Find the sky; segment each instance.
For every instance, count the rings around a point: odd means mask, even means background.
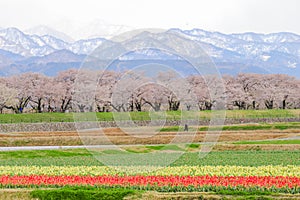
[[[124,25],[136,28],[172,28],[191,29],[196,28],[227,33],[256,32],[260,33],[281,32],[292,32],[300,34],[300,26],[299,24],[300,14],[299,10],[300,6],[300,0],[179,0],[108,0],[106,1],[100,0],[9,0],[0,0],[0,27],[16,27],[23,30],[38,25],[47,25],[56,28],[60,28],[70,21],[78,27],[82,24],[90,22],[96,19],[105,21],[105,23],[112,24]]]

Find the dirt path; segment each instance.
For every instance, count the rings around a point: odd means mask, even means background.
[[[86,131],[79,134],[76,132],[32,132],[4,133],[0,134],[0,147],[29,146],[55,146],[59,147],[64,146],[98,145],[106,145],[110,144],[121,145],[134,145],[141,144],[139,145],[159,144],[182,143],[199,143],[203,142],[207,132],[199,132],[195,133],[191,132],[161,132],[154,134],[145,130],[132,134],[128,134],[117,128],[106,128],[102,133],[96,130]],[[296,129],[289,129],[287,130],[267,130],[245,131],[224,131],[219,135],[218,142],[227,142],[251,140],[262,140],[279,139],[300,138],[300,130]],[[217,137],[216,132],[210,132],[207,134],[213,137]]]
[[[96,130],[85,131],[79,134],[76,132],[30,132],[4,133],[0,134],[0,151],[21,150],[37,150],[56,149],[85,148],[86,144],[90,148],[99,148],[110,149],[117,145],[125,148],[146,145],[154,145],[176,143],[202,143],[206,135],[206,132],[197,132],[196,134],[191,132],[161,132],[154,135],[146,130],[141,130],[141,133],[128,134],[117,128],[105,128],[103,134]],[[251,150],[255,149],[266,150],[289,150],[300,149],[300,145],[239,145],[229,144],[229,142],[251,140],[275,140],[300,139],[300,130],[296,129],[289,129],[287,130],[267,130],[245,131],[223,131],[218,138],[218,143],[214,148],[214,150]],[[210,132],[209,134],[214,137],[215,132]]]

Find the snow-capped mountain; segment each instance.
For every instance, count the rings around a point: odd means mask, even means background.
[[[1,49],[27,57],[38,56],[44,56],[52,53],[58,50],[62,50],[64,49],[69,50],[77,54],[88,54],[101,44],[101,43],[106,40],[102,38],[98,38],[86,40],[81,40],[71,43],[62,40],[55,37],[51,35],[44,35],[40,36],[36,35],[29,35],[24,33],[16,28],[8,28],[0,30],[0,49]]]
[[[128,26],[121,25],[109,24],[101,20],[95,20],[89,23],[85,24],[84,24],[79,28],[75,29],[74,33],[75,33],[77,39],[82,38],[92,39],[95,38],[100,38],[98,37],[105,38],[110,39],[110,38],[119,34],[125,32],[132,30],[132,28]]]
[[[24,30],[24,33],[31,35],[35,35],[42,36],[47,35],[52,36],[59,39],[67,42],[70,43],[74,42],[74,39],[70,36],[64,33],[49,27],[44,25],[41,25],[37,26]]]
[[[261,34],[253,33],[233,34],[231,35],[234,37],[245,41],[252,42],[259,42],[270,43],[277,44],[275,43],[291,42],[295,42],[300,40],[300,36],[292,33],[284,32],[280,32],[282,33]]]
[[[233,51],[246,56],[255,56],[255,57],[264,53],[276,50],[281,52],[294,54],[296,56],[300,56],[300,36],[292,33],[288,33],[284,32],[280,33],[264,34],[251,33],[235,34],[224,34],[217,32],[209,32],[204,30],[198,29],[189,30],[171,29],[174,31],[183,34],[189,38],[195,40],[211,44],[217,47],[231,51]]]
[[[134,29],[135,28],[129,26],[117,24],[112,24],[107,22],[100,19],[95,19],[91,21],[87,22],[75,21],[71,19],[64,19],[57,21],[49,26],[54,27],[55,30],[58,30],[69,35],[76,40],[80,40],[98,38],[102,38],[109,39],[124,32],[126,32]]]
[[[41,39],[37,36],[29,36],[25,34],[19,30],[15,28],[6,28],[8,29],[4,29],[0,30],[0,47],[1,49],[9,51],[13,53],[19,54],[23,56],[27,56],[44,55],[53,52],[54,49],[48,45],[44,45]]]
[[[67,49],[77,54],[87,54],[91,53],[91,52],[105,41],[106,41],[106,39],[100,38],[96,38],[94,39],[80,40],[73,43],[68,46]]]
[[[176,29],[171,29],[166,32],[178,34],[189,41],[196,41],[199,45],[212,59],[221,72],[233,74],[240,72],[275,73],[287,73],[293,75],[300,76],[300,36],[296,34],[286,32],[266,34],[251,33],[225,34],[218,32],[212,32],[199,29],[186,30]],[[57,71],[71,67],[79,67],[85,56],[91,53],[96,48],[104,42],[109,40],[99,37],[91,39],[84,39],[73,42],[64,38],[64,34],[46,27],[40,27],[34,31],[32,30],[25,33],[16,28],[8,28],[0,29],[0,67],[2,70],[1,74],[9,74],[2,71],[13,68],[14,72],[19,68],[19,72],[30,71],[41,71],[45,72],[50,69],[52,75]],[[131,60],[149,59],[174,60],[174,57],[158,51],[142,51],[127,56],[123,56],[120,60],[126,61]],[[144,32],[127,41],[127,45],[135,44],[143,38],[147,37],[147,42],[151,48],[151,44],[163,45],[163,39],[166,39],[163,34],[157,36]],[[95,29],[101,31],[101,23],[95,23]],[[116,29],[109,29],[117,32],[123,30],[115,28]],[[110,34],[116,34],[111,31]]]
[[[225,34],[217,32],[211,32],[199,29],[188,30],[173,29],[169,30],[176,32],[192,40],[212,45],[208,48],[204,45],[203,47],[213,59],[218,66],[222,66],[227,69],[233,66],[236,68],[247,67],[247,69],[258,67],[262,69],[267,73],[289,73],[300,77],[300,36],[296,34],[284,32],[267,34],[248,33],[236,34]],[[293,73],[291,69],[295,69]]]
[[[40,36],[39,39],[41,39],[41,43],[40,44],[42,45],[46,45],[50,46],[54,49],[59,50],[63,49],[67,49],[69,45],[70,44],[66,42],[53,36],[49,35],[42,35],[44,36]],[[37,37],[36,35],[33,36]]]

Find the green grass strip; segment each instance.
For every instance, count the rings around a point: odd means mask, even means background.
[[[241,119],[248,119],[271,118],[296,118],[300,117],[300,109],[288,110],[238,110],[216,111],[166,111],[151,113],[151,116],[150,116],[149,112],[130,112],[130,119],[138,121],[143,120],[151,120],[154,114],[156,119],[181,120],[183,115],[186,119],[209,119],[212,117],[224,117],[226,114],[226,118]],[[73,113],[24,113],[22,114],[0,114],[0,123],[29,123],[52,122],[74,122],[74,117]],[[75,115],[76,121],[114,121],[114,116],[112,112],[102,112],[100,113],[76,113]],[[121,116],[120,120],[128,120],[128,116],[125,114],[123,117]],[[119,116],[123,114],[120,112]]]
[[[280,144],[278,145],[283,144],[300,144],[300,140],[265,140],[263,141],[242,141],[232,143],[234,144]]]
[[[103,188],[87,187],[65,187],[63,188],[58,189],[42,190],[35,190],[30,193],[31,197],[33,198],[37,198],[40,200],[62,200],[60,199],[69,200],[73,200],[77,199],[84,200],[100,200],[98,199],[107,200],[122,200],[125,196],[130,195],[137,193],[136,191],[130,189],[120,188],[115,188],[107,189]]]

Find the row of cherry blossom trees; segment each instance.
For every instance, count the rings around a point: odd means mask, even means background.
[[[73,69],[71,70],[63,71],[54,77],[50,77],[37,73],[27,73],[13,76],[0,78],[0,112],[6,111],[11,111],[15,113],[21,113],[30,111],[39,112],[65,112],[69,111],[80,112],[88,112],[92,111],[103,112],[115,111],[119,112],[130,111],[142,111],[151,109],[155,111],[166,110],[176,110],[180,109],[189,110],[193,109],[204,110],[211,110],[221,99],[226,101],[226,109],[293,109],[300,108],[300,80],[288,75],[278,74],[240,74],[236,76],[223,75],[222,80],[223,90],[218,90],[214,88],[216,82],[221,80],[212,75],[202,76],[197,75],[185,77],[180,77],[171,72],[166,72],[158,73],[154,81],[141,73],[131,72],[97,71],[78,71]]]

